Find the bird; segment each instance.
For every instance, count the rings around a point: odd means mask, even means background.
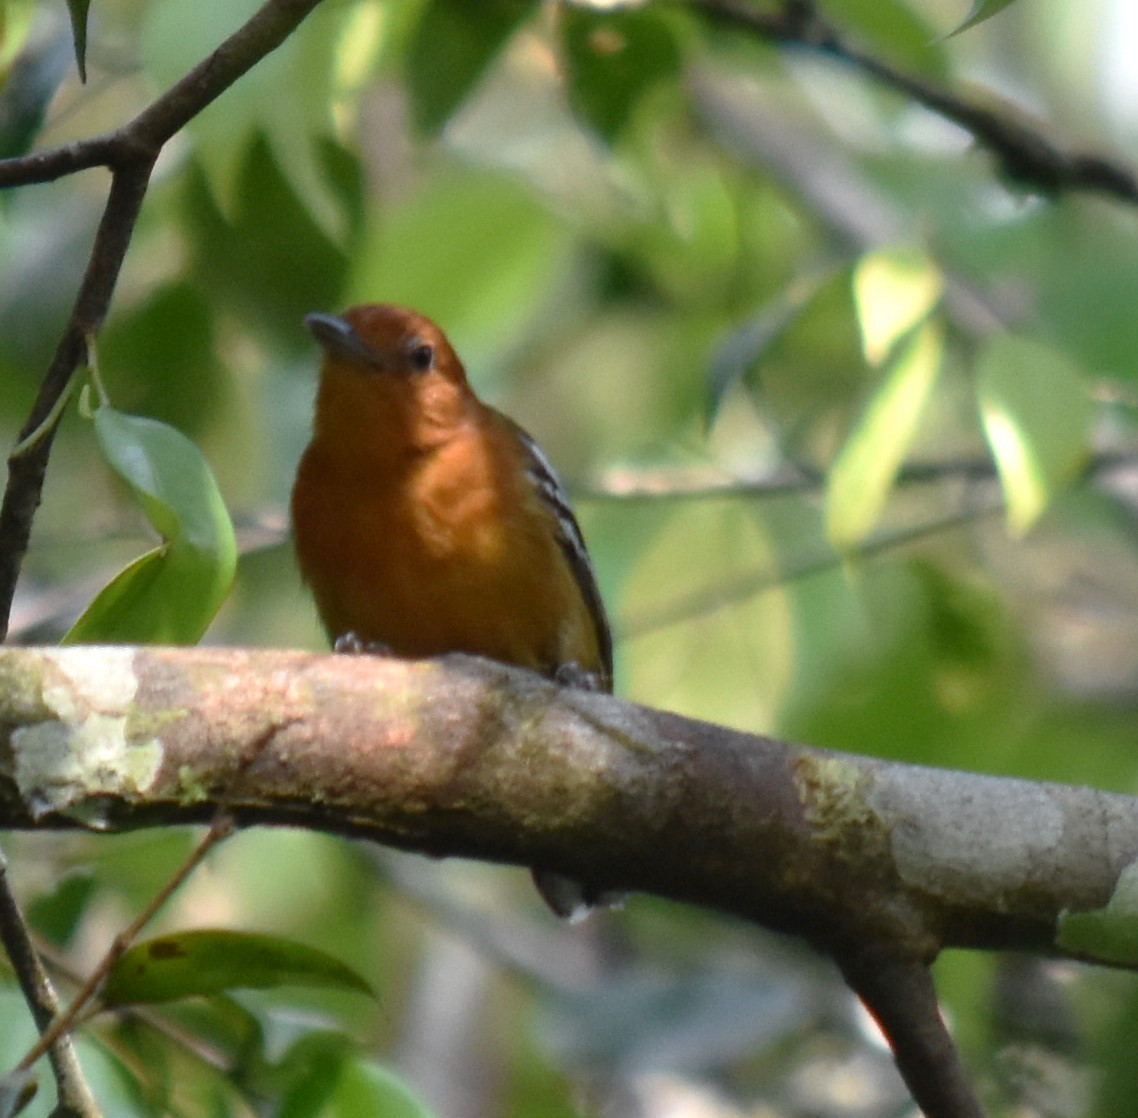
[[[564,684],[608,692],[613,690],[612,632],[585,541],[561,480],[539,445],[519,424],[478,398],[454,349],[438,325],[411,308],[389,304],[364,304],[338,314],[312,313],[303,320],[323,352],[311,440],[300,458],[290,502],[295,557],[329,639],[340,650],[376,649],[412,659],[462,651],[526,668]],[[575,920],[607,897],[540,867],[532,872],[540,893],[556,914]]]

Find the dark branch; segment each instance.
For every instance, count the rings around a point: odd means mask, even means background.
[[[164,144],[198,113],[255,64],[283,42],[321,0],[268,0],[239,30],[167,92],[120,130],[58,149],[0,163],[0,186],[44,181],[99,164],[111,168],[113,176],[109,196],[85,274],[70,317],[20,437],[20,451],[9,458],[9,477],[0,511],[0,637],[6,635],[13,597],[42,491],[55,432],[69,386],[86,357],[87,338],[102,327],[149,182],[151,170]]]
[[[848,984],[860,997],[889,1042],[902,1076],[925,1118],[984,1118],[984,1112],[939,1011],[929,968],[917,962],[883,956],[871,947],[867,950],[857,949],[836,959]]]
[[[851,43],[809,3],[786,4],[781,11],[763,11],[747,0],[690,0],[691,6],[716,23],[741,28],[775,42],[794,44],[836,58],[912,99],[964,129],[996,156],[1007,176],[1019,184],[1048,195],[1066,191],[1090,191],[1104,194],[1132,204],[1138,203],[1138,180],[1131,169],[1098,155],[1066,151],[1038,131],[1002,112],[974,103],[896,67]]]
[[[166,142],[245,73],[284,42],[321,0],[268,0],[255,14],[204,60],[121,129],[58,148],[0,162],[0,188],[48,181],[100,165],[111,169],[153,161]]]
[[[0,637],[6,636],[14,593],[42,492],[53,441],[76,373],[86,362],[88,340],[103,324],[137,221],[155,161],[165,143],[249,69],[279,45],[317,5],[320,0],[269,0],[212,54],[126,126],[113,133],[20,159],[0,162],[0,187],[44,181],[100,164],[113,172],[107,202],[70,316],[9,463],[9,475],[0,510]],[[55,1013],[54,995],[27,937],[20,911],[4,880],[0,882],[0,933],[21,979],[29,1004],[41,1030]],[[50,1042],[50,1057],[58,1089],[57,1113],[81,1118],[98,1113],[67,1037]]]

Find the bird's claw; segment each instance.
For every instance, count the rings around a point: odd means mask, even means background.
[[[371,642],[362,640],[353,630],[336,637],[332,650],[337,654],[391,656],[391,648],[381,642]]]
[[[600,673],[588,671],[575,661],[559,664],[553,674],[554,681],[561,686],[596,692],[605,690],[603,678]]]

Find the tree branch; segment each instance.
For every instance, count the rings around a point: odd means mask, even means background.
[[[1107,963],[1118,962],[1062,936],[1069,915],[1104,909],[1138,858],[1138,799],[1081,788],[931,769],[842,754],[750,735],[596,694],[564,690],[531,673],[462,655],[417,662],[274,651],[78,647],[0,650],[0,827],[125,829],[205,820],[223,807],[241,824],[301,825],[440,856],[457,855],[550,868],[603,889],[643,891],[728,912],[804,938],[832,956],[891,1037],[902,1073],[927,1114],[957,1118],[981,1114],[936,1009],[927,967],[943,947],[1007,948]]]
[[[914,1098],[919,1101],[924,1118],[983,1118],[984,1112],[940,1013],[929,968],[913,961],[879,955],[871,944],[867,949],[843,954],[837,961],[848,984],[861,998],[889,1042],[902,1075]]]
[[[786,3],[780,11],[761,10],[747,0],[691,0],[691,6],[714,22],[743,29],[773,41],[798,45],[830,56],[853,67],[960,126],[996,156],[1008,178],[1046,195],[1067,191],[1092,191],[1132,204],[1138,203],[1138,180],[1131,169],[1096,154],[1066,151],[1031,126],[1004,113],[969,101],[905,71],[854,45],[826,20],[811,2]]]
[[[32,943],[30,931],[9,886],[6,861],[0,853],[0,938],[37,1026],[43,1035],[47,1033],[59,1011],[59,1002],[54,988]],[[99,1118],[100,1111],[83,1076],[70,1036],[62,1035],[52,1039],[47,1049],[58,1091],[57,1105],[54,1114],[60,1118]]]
[[[0,162],[0,187],[46,181],[92,166],[106,165],[113,175],[107,203],[73,310],[19,439],[19,450],[9,458],[9,476],[0,510],[0,640],[6,635],[13,597],[43,487],[54,434],[64,411],[59,405],[86,358],[87,339],[99,329],[107,312],[157,157],[167,140],[260,60],[282,43],[321,0],[269,0],[212,54],[120,130],[50,151]]]
[[[562,690],[528,672],[461,655],[423,663],[260,650],[80,648],[0,650],[0,827],[122,829],[209,819],[217,807],[228,807],[242,824],[298,824],[429,853],[544,866],[606,888],[645,891],[726,911],[805,937],[831,953],[852,942],[882,944],[895,956],[930,961],[943,946],[1008,948],[1085,958],[1056,941],[1061,914],[1105,907],[1123,870],[1138,857],[1138,799],[1088,789],[910,766],[775,741],[597,695]]]

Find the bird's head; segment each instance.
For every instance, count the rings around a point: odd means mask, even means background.
[[[317,430],[332,425],[335,435],[347,435],[354,425],[369,425],[378,409],[385,427],[397,423],[412,438],[426,437],[459,421],[473,399],[463,365],[442,330],[428,318],[409,308],[386,304],[362,304],[340,314],[312,313],[304,321],[324,352],[317,408]]]

